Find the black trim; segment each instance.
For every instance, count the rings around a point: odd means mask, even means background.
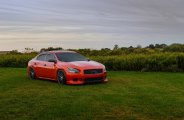
[[[84,74],[98,74],[103,73],[103,69],[87,69],[89,70],[84,70]]]
[[[86,78],[84,79],[85,83],[91,83],[102,82],[103,81],[103,77],[98,77],[94,78]]]

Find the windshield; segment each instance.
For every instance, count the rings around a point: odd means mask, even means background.
[[[67,62],[80,61],[87,61],[87,59],[83,56],[81,54],[75,53],[71,53],[67,52],[69,53],[56,53],[56,55],[59,61]]]

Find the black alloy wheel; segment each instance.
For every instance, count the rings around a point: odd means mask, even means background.
[[[65,74],[63,70],[59,70],[57,74],[58,83],[63,84],[63,86],[66,82],[66,78]]]
[[[36,80],[36,74],[33,68],[30,68],[30,72],[29,73],[30,79],[34,80],[35,78]]]

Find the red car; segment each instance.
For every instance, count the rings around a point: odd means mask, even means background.
[[[80,54],[72,51],[48,51],[50,52],[45,52],[40,54],[28,62],[28,75],[31,79],[35,79],[37,78],[53,80],[63,84],[78,84],[91,83],[102,82],[106,82],[108,81],[106,77],[106,70],[104,65],[100,63],[90,60],[86,58]]]

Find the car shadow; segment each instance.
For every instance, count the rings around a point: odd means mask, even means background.
[[[107,82],[93,82],[95,83],[90,83],[78,84],[79,85],[73,84],[66,84],[63,86],[83,86],[86,85],[84,86],[89,85],[96,85],[103,84],[107,84]],[[64,84],[62,84],[57,81],[47,79],[43,79],[39,78],[38,80],[38,78],[36,79],[35,80],[47,82],[53,83],[57,83],[57,84],[62,86]]]

